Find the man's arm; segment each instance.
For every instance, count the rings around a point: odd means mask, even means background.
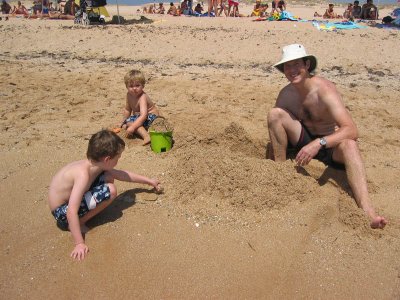
[[[319,96],[322,102],[326,105],[328,112],[332,117],[338,128],[335,132],[325,137],[327,142],[326,147],[331,148],[335,147],[341,142],[346,139],[357,140],[358,136],[358,131],[356,126],[350,114],[344,105],[341,97],[335,86],[332,82],[326,81],[321,87],[319,91]]]

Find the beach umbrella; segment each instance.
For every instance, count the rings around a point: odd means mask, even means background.
[[[118,0],[116,0],[117,9],[118,23],[119,25],[120,23],[120,18],[119,9]]]

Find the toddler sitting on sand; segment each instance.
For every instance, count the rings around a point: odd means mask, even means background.
[[[125,147],[125,143],[118,135],[111,131],[107,130],[102,130],[93,135],[89,141],[87,152],[87,159],[73,162],[65,166],[55,174],[50,184],[48,201],[50,209],[57,222],[57,226],[63,230],[70,230],[75,244],[74,249],[71,254],[74,259],[83,260],[88,253],[89,249],[85,243],[82,233],[88,230],[85,223],[110,205],[117,195],[117,191],[114,184],[114,180],[147,184],[154,187],[158,193],[161,191],[160,182],[156,179],[152,179],[127,171],[114,169]]]
[[[127,90],[126,103],[123,113],[123,120],[118,126],[126,129],[126,137],[131,137],[136,132],[143,140],[143,145],[146,145],[150,143],[150,137],[148,131],[147,131],[151,124],[159,115],[159,111],[155,104],[151,100],[144,90],[145,80],[144,74],[138,70],[131,70],[125,75],[124,79]]]

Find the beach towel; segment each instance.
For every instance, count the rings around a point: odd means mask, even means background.
[[[279,20],[283,21],[287,20],[294,21],[298,21],[298,18],[294,17],[290,12],[286,11],[282,11],[279,17]]]
[[[312,23],[314,27],[321,31],[333,31],[347,29],[358,29],[367,28],[367,26],[360,25],[356,23],[350,21],[334,22],[336,23],[327,22],[323,22],[313,21]]]

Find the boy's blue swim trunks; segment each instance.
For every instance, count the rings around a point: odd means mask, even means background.
[[[152,123],[158,116],[150,113],[151,114],[148,114],[147,118],[143,124],[143,127],[146,129],[148,129]],[[135,120],[139,118],[140,114],[136,114],[127,118],[124,122],[125,124],[130,122],[134,122]]]
[[[80,218],[87,214],[89,210],[94,209],[96,205],[106,200],[110,199],[110,191],[108,186],[104,180],[104,171],[96,178],[90,187],[88,192],[85,193],[82,199],[80,206],[78,210],[78,214],[79,218]],[[68,224],[67,215],[68,203],[65,203],[54,210],[52,213],[57,222],[57,226],[62,230],[68,230]]]

